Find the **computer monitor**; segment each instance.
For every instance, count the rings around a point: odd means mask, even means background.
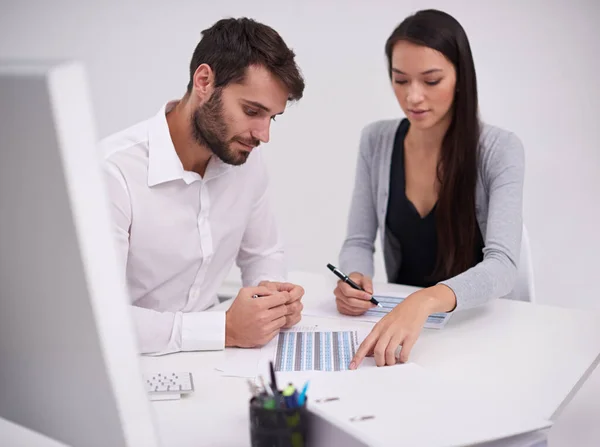
[[[116,252],[112,241],[108,201],[105,193],[85,72],[79,63],[0,63],[0,416],[68,445],[108,447],[153,447],[159,444],[141,372],[124,278],[117,269]]]

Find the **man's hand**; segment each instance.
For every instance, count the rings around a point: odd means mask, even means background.
[[[286,321],[284,328],[289,328],[301,321],[301,314],[303,307],[301,300],[304,294],[304,290],[301,286],[289,283],[264,281],[259,284],[259,286],[263,286],[274,292],[285,292],[289,293],[290,299],[286,304],[287,308]]]
[[[286,303],[290,301],[290,294],[286,291],[278,291],[261,286],[255,287],[242,288],[229,309],[226,313],[226,336],[225,345],[230,348],[231,346],[249,348],[261,346],[269,342],[287,322],[288,309]],[[258,295],[257,299],[252,297]]]

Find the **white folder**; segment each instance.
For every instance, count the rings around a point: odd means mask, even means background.
[[[409,363],[390,367],[375,368],[371,367],[332,374],[313,374],[310,379],[308,404],[310,411],[323,418],[370,446],[454,446],[473,445],[537,431],[552,426],[550,422],[506,403],[486,400],[486,396],[472,391],[466,382],[458,384],[445,380],[417,365]]]

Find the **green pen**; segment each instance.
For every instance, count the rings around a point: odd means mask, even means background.
[[[275,401],[273,398],[269,397],[263,401],[263,408],[266,409],[272,410],[275,409]]]

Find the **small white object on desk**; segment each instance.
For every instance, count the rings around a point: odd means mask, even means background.
[[[192,393],[194,390],[192,375],[190,372],[171,372],[163,373],[145,373],[146,386],[151,400],[173,400],[181,398],[182,395]]]

